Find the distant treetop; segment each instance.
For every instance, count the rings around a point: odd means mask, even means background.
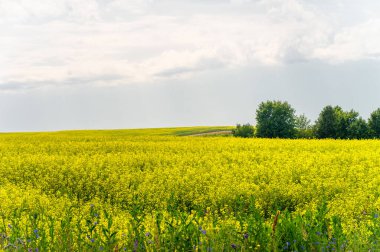
[[[311,125],[310,120],[303,114],[297,116],[294,109],[288,102],[278,101],[266,101],[261,103],[256,111],[256,133],[254,127],[248,124],[244,125],[238,124],[236,128],[233,132],[233,136],[244,137],[281,138],[314,138],[353,139],[359,139],[380,138],[380,108],[374,111],[370,116],[368,122],[358,115],[360,114],[353,110],[345,111],[339,106],[334,106],[329,105],[324,107],[320,113],[314,125]]]

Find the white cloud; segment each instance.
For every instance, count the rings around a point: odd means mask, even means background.
[[[372,19],[354,26],[344,28],[335,34],[330,44],[321,48],[317,48],[314,52],[314,57],[322,60],[326,60],[334,63],[338,63],[348,61],[364,59],[380,59],[380,19]]]
[[[154,0],[130,0],[126,1],[122,0],[113,0],[115,1],[110,1],[110,2],[106,7],[106,11],[107,11],[112,14],[113,13],[121,14],[121,15],[126,13],[139,14],[144,14],[144,13],[149,6],[153,3],[154,3]]]
[[[56,0],[52,1],[48,0],[37,0],[33,1],[25,0],[0,0],[0,23],[11,22],[34,22],[42,20],[40,19],[45,19],[58,18],[66,14],[67,8],[65,0]]]
[[[346,6],[336,6],[329,12],[318,5],[295,0],[269,0],[263,1],[233,0],[217,5],[217,11],[202,7],[216,5],[215,1],[203,1],[193,5],[193,9],[181,8],[181,0],[171,5],[171,1],[165,1],[165,9],[159,1],[147,0],[115,1],[75,0],[40,0],[36,1],[20,0],[0,0],[0,89],[18,83],[20,87],[64,86],[77,84],[96,85],[121,85],[138,82],[148,82],[164,78],[188,78],[200,71],[211,71],[216,68],[235,68],[251,65],[280,65],[312,60],[319,60],[331,63],[367,59],[378,59],[380,55],[379,45],[380,39],[380,21],[374,18],[367,20],[362,17],[356,23],[345,24],[338,15],[347,15],[342,11]]]

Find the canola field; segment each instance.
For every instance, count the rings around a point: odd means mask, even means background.
[[[0,251],[375,251],[379,250],[380,226],[380,140],[294,140],[272,139],[242,139],[229,136],[197,137],[187,135],[218,130],[228,130],[232,127],[212,128],[197,128],[96,131],[74,131],[43,133],[24,133],[0,134]]]

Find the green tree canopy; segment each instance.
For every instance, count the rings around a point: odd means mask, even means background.
[[[326,138],[345,139],[350,138],[350,134],[352,134],[353,127],[355,127],[359,125],[363,126],[361,121],[357,124],[359,113],[353,110],[348,111],[344,111],[341,107],[337,106],[333,107],[329,105],[329,106],[324,107],[319,116],[316,122],[315,127],[315,133],[318,138]],[[352,126],[355,122],[356,124]],[[351,127],[351,132],[349,131]]]
[[[310,128],[311,127],[310,124],[311,123],[309,119],[303,114],[302,115],[296,116],[295,119],[295,125],[296,129],[302,130],[306,130]]]
[[[232,134],[236,137],[238,137],[249,138],[254,136],[254,127],[249,124],[245,124],[243,125],[237,124],[236,128],[234,130],[233,128]]]
[[[360,117],[361,118],[359,118],[351,123],[348,128],[347,132],[348,134],[348,138],[353,139],[366,139],[370,137],[370,132],[369,127],[366,121]]]
[[[296,123],[295,110],[291,107],[289,103],[285,102],[277,101],[265,101],[267,102],[262,102],[256,112],[257,130],[257,137],[261,137],[274,138],[278,137],[281,138],[294,138],[296,133],[296,128],[295,130]]]
[[[349,133],[349,129],[353,123],[355,123],[358,119],[359,113],[353,110],[348,111],[346,112],[341,109],[338,111],[339,125],[338,132],[336,138],[345,139],[350,138]]]
[[[314,137],[312,129],[311,122],[303,113],[302,115],[296,116],[295,123],[296,133],[297,131],[296,136],[298,138],[312,138]]]
[[[324,107],[319,116],[315,124],[315,133],[318,138],[337,138],[337,137],[339,130],[340,123],[339,114],[340,114],[342,110],[339,106],[333,107],[331,105],[327,105],[329,106]]]
[[[380,138],[380,108],[378,108],[378,109],[371,113],[368,124],[369,124],[369,129],[370,127],[372,137],[379,138]]]

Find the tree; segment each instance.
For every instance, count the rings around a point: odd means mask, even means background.
[[[366,121],[360,117],[361,118],[359,118],[351,123],[348,128],[348,138],[353,139],[366,139],[370,137],[370,130],[368,125]]]
[[[314,137],[311,124],[310,125],[311,121],[303,114],[302,115],[296,116],[295,119],[295,127],[297,132],[296,135],[297,138],[312,138]]]
[[[333,107],[329,105],[325,107],[324,107],[319,116],[315,124],[315,133],[318,138],[336,138],[338,137],[338,133],[340,126],[340,116],[339,114],[342,110],[339,106]]]
[[[362,130],[365,130],[365,126],[362,118],[358,123],[359,117],[358,119],[359,113],[353,110],[347,111],[343,111],[342,107],[336,106],[334,107],[330,106],[326,106],[322,111],[319,116],[316,122],[315,130],[317,138],[332,138],[339,139],[356,138],[361,137],[357,131],[358,130],[363,134]],[[360,129],[357,128],[360,127]]]
[[[287,102],[275,101],[267,101],[261,103],[256,111],[257,131],[257,137],[277,138],[275,137],[284,138],[294,138],[296,133],[295,124],[296,126],[295,111]]]
[[[236,128],[235,130],[234,128],[232,132],[233,136],[238,137],[249,138],[254,136],[254,127],[249,124],[245,124],[243,125],[237,124]]]
[[[378,108],[378,109],[371,113],[368,124],[371,132],[372,137],[379,138],[380,138],[380,108]]]
[[[302,115],[296,116],[295,119],[295,125],[296,129],[302,130],[306,130],[310,128],[310,124],[311,122],[303,113]]]
[[[337,138],[344,139],[350,138],[349,133],[349,129],[353,123],[355,123],[358,119],[359,113],[353,110],[351,110],[347,112],[343,111],[340,107],[336,107],[337,109],[338,116],[339,120],[339,126],[337,134]],[[357,126],[357,124],[354,125]]]

